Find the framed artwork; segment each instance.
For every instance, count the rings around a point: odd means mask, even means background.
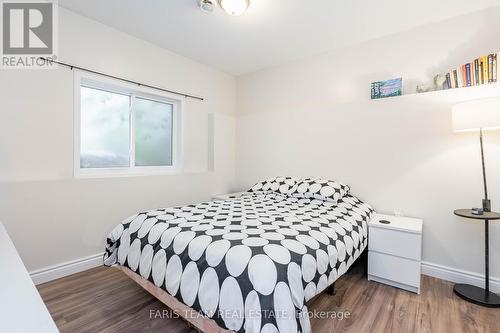
[[[398,96],[402,96],[402,78],[397,78],[389,80],[373,82],[371,85],[371,99],[377,99]]]

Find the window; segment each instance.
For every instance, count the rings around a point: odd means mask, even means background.
[[[75,176],[123,175],[152,174],[173,171],[179,164],[179,136],[181,100],[172,97],[166,94],[158,94],[155,90],[138,87],[117,81],[95,77],[89,77],[79,73],[75,77]]]
[[[135,164],[138,166],[165,166],[172,165],[172,120],[173,106],[174,105],[141,98],[136,98],[135,103],[135,115],[136,119],[135,134],[136,139],[135,142]]]
[[[99,168],[130,167],[130,96],[110,92],[87,87],[81,85],[80,130],[80,168]]]

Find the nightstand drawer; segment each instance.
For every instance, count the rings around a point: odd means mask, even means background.
[[[371,227],[369,230],[369,251],[376,251],[382,253],[390,254],[406,258],[421,261],[421,234],[409,233],[402,231]]]
[[[369,255],[368,275],[377,277],[392,281],[403,285],[412,286],[418,288],[420,287],[420,262],[408,259],[397,257],[376,252],[369,252],[368,257]]]

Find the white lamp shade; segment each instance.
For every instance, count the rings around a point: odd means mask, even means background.
[[[466,102],[455,105],[452,110],[452,119],[453,129],[455,132],[470,131],[489,130],[500,129],[500,98],[492,98],[488,99],[483,99]]]

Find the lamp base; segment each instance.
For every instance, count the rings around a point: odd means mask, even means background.
[[[482,288],[470,285],[464,284],[456,284],[454,287],[455,294],[468,301],[482,306],[489,307],[500,307],[500,297],[492,292],[489,292]]]
[[[488,199],[483,199],[482,202],[483,211],[487,212],[491,212],[491,201]]]

